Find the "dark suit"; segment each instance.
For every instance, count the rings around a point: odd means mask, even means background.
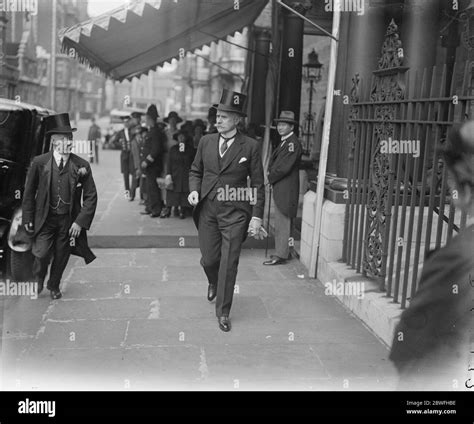
[[[241,247],[247,233],[248,226],[252,216],[262,218],[264,207],[264,185],[262,165],[257,141],[238,133],[234,141],[221,159],[219,153],[219,134],[205,135],[199,142],[197,152],[190,171],[189,186],[190,191],[198,191],[200,199],[193,215],[199,234],[200,247],[202,255],[201,263],[211,285],[217,285],[216,316],[228,316],[231,307]],[[248,176],[251,182],[250,186],[257,196],[252,206],[248,200],[229,200],[220,196],[225,188],[242,188],[247,186]]]
[[[89,163],[76,155],[71,154],[65,168],[67,170],[68,190],[70,203],[65,215],[55,215],[51,208],[52,199],[51,192],[54,161],[53,153],[49,152],[34,158],[27,176],[22,207],[22,224],[34,223],[33,244],[33,253],[35,257],[34,270],[35,278],[44,279],[52,250],[54,259],[51,268],[50,278],[48,288],[58,289],[61,277],[71,253],[83,257],[87,264],[96,258],[88,247],[86,232],[90,227],[95,213],[97,202],[97,194]],[[72,244],[68,233],[70,227],[74,221],[83,228],[79,236]],[[85,168],[86,174],[81,176],[78,172],[79,168]]]
[[[297,137],[293,134],[283,142],[277,146],[272,155],[269,166],[268,180],[272,185],[275,208],[275,238],[276,256],[287,260],[289,254],[289,239],[291,235],[292,218],[296,217],[297,213],[299,198],[299,167],[301,159],[302,149],[301,145]]]
[[[160,177],[163,169],[163,156],[166,140],[166,136],[163,130],[159,127],[155,125],[145,134],[145,138],[143,152],[147,166],[144,170],[146,175],[147,199],[147,209],[153,214],[160,214],[162,207],[161,191],[157,182],[157,178]]]

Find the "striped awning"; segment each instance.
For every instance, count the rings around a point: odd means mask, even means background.
[[[146,74],[174,58],[178,59],[189,51],[193,51],[236,32],[253,23],[269,0],[136,0],[121,7],[87,21],[62,30],[59,35],[63,51],[74,54],[82,62],[88,63],[92,68],[97,68],[113,79],[120,81]]]

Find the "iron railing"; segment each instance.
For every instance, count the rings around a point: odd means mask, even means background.
[[[442,246],[466,225],[467,216],[455,208],[453,201],[456,194],[450,192],[446,167],[441,159],[439,151],[451,127],[471,118],[474,98],[471,94],[473,74],[470,63],[439,66],[414,73],[402,65],[402,58],[385,58],[384,52],[369,86],[357,74],[353,80],[348,128],[350,142],[348,190],[343,256],[347,264],[358,272],[377,280],[382,290],[404,309],[416,290],[418,277],[425,257],[429,250]],[[388,51],[398,50],[399,37],[389,38],[398,30],[394,27],[387,31]]]

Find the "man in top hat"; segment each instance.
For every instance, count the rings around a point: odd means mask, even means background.
[[[125,194],[131,202],[134,200],[137,186],[136,171],[132,154],[132,144],[133,138],[140,135],[141,131],[141,127],[140,123],[142,114],[138,112],[134,112],[122,118],[124,122],[124,128],[117,134],[117,139],[121,147],[121,155],[120,157],[121,169],[124,179]]]
[[[300,143],[294,132],[294,126],[298,124],[294,117],[294,112],[290,111],[282,111],[279,118],[274,120],[277,124],[277,131],[281,137],[281,141],[272,154],[269,165],[268,180],[272,187],[275,206],[274,210],[275,224],[274,222],[275,234],[275,255],[271,256],[270,260],[264,262],[264,265],[276,265],[284,263],[289,257],[290,238],[292,225],[292,219],[296,218],[299,198],[299,168],[302,152],[302,148]]]
[[[159,217],[162,209],[162,205],[161,190],[158,185],[157,178],[160,177],[163,171],[163,157],[164,147],[166,143],[166,136],[162,129],[157,124],[157,119],[159,115],[156,106],[151,104],[146,113],[146,121],[149,129],[145,136],[143,154],[145,158],[141,165],[146,177],[146,184],[147,196],[146,207],[142,214],[150,214],[151,218]]]
[[[96,258],[87,245],[86,231],[90,228],[95,213],[97,202],[97,193],[90,165],[87,161],[72,153],[72,134],[77,128],[71,128],[68,113],[47,116],[43,122],[46,137],[50,139],[52,151],[34,158],[27,175],[22,207],[22,224],[33,240],[32,252],[34,256],[33,274],[38,284],[38,294],[42,291],[50,260],[52,255],[52,262],[47,286],[53,299],[61,299],[60,285],[61,279],[71,253],[82,256],[87,264]]]
[[[264,180],[258,142],[238,132],[237,125],[245,114],[243,110],[246,96],[235,92],[224,90],[219,104],[215,105],[217,112],[216,126],[219,133],[205,135],[199,142],[197,152],[190,171],[189,185],[190,191],[188,199],[191,205],[196,206],[193,215],[198,230],[200,247],[202,256],[201,262],[208,279],[208,300],[212,301],[216,296],[216,315],[218,319],[219,327],[222,331],[230,331],[231,327],[229,318],[237,272],[241,246],[248,232],[255,237],[260,233],[264,207]],[[228,196],[227,193],[241,192],[241,196]],[[246,184],[250,176],[250,187]]]

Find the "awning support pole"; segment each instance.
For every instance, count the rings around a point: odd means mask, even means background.
[[[318,264],[322,215],[322,209],[324,194],[326,171],[327,167],[328,151],[333,105],[334,92],[338,45],[337,42],[339,36],[340,16],[340,10],[336,3],[341,0],[334,0],[334,6],[333,18],[330,57],[330,61],[328,73],[328,79],[323,130],[317,184],[315,214],[315,218],[311,248],[310,264],[309,271],[310,277],[317,277]]]
[[[323,28],[301,14],[280,0],[277,0],[278,5],[279,4],[293,13],[310,24],[311,25],[315,27],[322,32],[328,36],[336,41],[338,41],[338,37],[334,35],[334,30],[332,35],[331,33],[330,33]],[[337,10],[335,7],[333,9]],[[333,11],[333,17],[335,12],[334,13]],[[335,0],[334,4],[335,2],[338,0]]]

